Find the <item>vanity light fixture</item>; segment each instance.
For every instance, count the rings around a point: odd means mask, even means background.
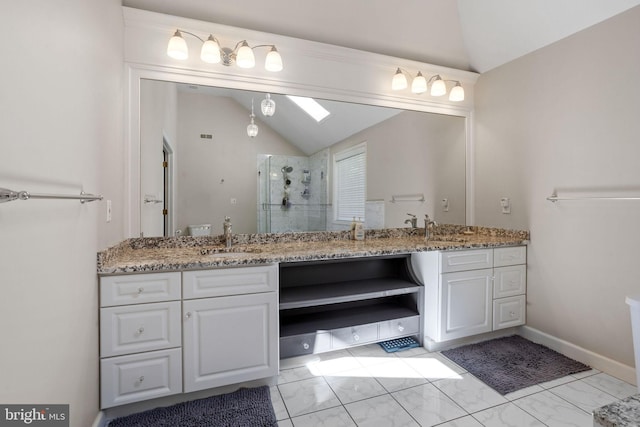
[[[270,48],[265,60],[265,70],[275,72],[283,70],[282,58],[274,45],[262,45],[250,46],[246,40],[239,41],[233,49],[226,47],[221,47],[219,42],[214,36],[210,34],[206,41],[196,34],[183,30],[177,29],[169,41],[167,49],[167,54],[172,58],[179,60],[186,60],[189,56],[187,43],[182,34],[188,34],[196,38],[202,42],[200,56],[201,60],[207,63],[221,63],[227,67],[235,63],[242,68],[253,68],[255,65],[254,49],[264,47]]]
[[[411,91],[416,94],[421,94],[427,92],[430,84],[430,96],[441,96],[447,94],[447,89],[446,82],[456,83],[449,93],[449,100],[455,102],[464,101],[464,90],[460,82],[455,80],[445,80],[438,74],[431,77],[427,80],[420,70],[411,82]],[[394,91],[407,89],[408,85],[406,74],[410,76],[410,73],[398,67],[393,77],[391,87]]]
[[[275,112],[276,106],[276,105],[275,101],[271,99],[271,97],[269,93],[267,93],[265,98],[261,103],[261,110],[263,115],[267,117],[273,116]]]
[[[255,119],[253,104],[253,100],[252,98],[251,112],[250,117],[251,121],[249,125],[247,127],[247,133],[249,137],[254,138],[257,136],[258,132],[258,127],[254,122],[254,117]]]

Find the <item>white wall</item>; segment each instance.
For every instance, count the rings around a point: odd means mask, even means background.
[[[528,325],[624,364],[634,366],[629,313],[624,296],[640,291],[640,274],[636,264],[640,253],[637,242],[640,235],[640,201],[569,201],[553,203],[545,200],[556,188],[560,194],[612,194],[626,191],[640,196],[640,79],[640,6],[607,21],[482,75],[476,86],[476,223],[488,226],[531,229],[531,241],[528,254]],[[512,215],[501,215],[499,201],[502,196],[512,197]]]
[[[1,273],[0,320],[0,403],[70,404],[71,426],[84,427],[91,425],[98,411],[98,294],[95,259],[97,250],[123,238],[122,181],[122,98],[123,17],[119,1],[33,0],[4,5],[0,20],[4,36],[0,40],[0,50],[4,57],[0,103],[0,185],[15,190],[77,194],[82,190],[103,194],[114,201],[114,222],[105,224],[105,202],[82,203],[66,200],[40,200],[16,201],[0,205],[0,269]]]
[[[180,208],[177,215],[178,227],[184,231],[189,224],[211,224],[213,235],[222,234],[222,226],[225,216],[232,217],[233,231],[237,233],[257,233],[257,171],[256,164],[259,154],[305,155],[274,131],[256,114],[255,122],[260,130],[255,138],[248,137],[246,128],[250,121],[249,114],[246,109],[231,98],[217,97],[195,93],[180,91],[178,95],[178,193],[177,204]],[[211,134],[213,139],[201,139],[200,134]],[[236,199],[236,205],[231,204],[231,198]]]

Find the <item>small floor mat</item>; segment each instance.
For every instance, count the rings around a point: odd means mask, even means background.
[[[157,408],[123,417],[117,418],[108,423],[108,427],[244,427],[248,426],[257,427],[277,427],[276,416],[270,398],[270,392],[267,386],[253,388],[242,388],[232,393],[180,403],[172,406]]]
[[[411,337],[406,337],[404,338],[394,339],[378,343],[386,352],[391,353],[406,350],[412,348],[418,347],[419,343],[415,339]]]
[[[590,367],[567,357],[542,345],[531,342],[519,336],[516,335],[500,338],[443,351],[442,354],[469,372],[502,395],[516,391],[530,386],[560,378],[571,374],[589,370]]]

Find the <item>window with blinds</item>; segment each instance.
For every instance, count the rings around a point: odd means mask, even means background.
[[[363,222],[365,217],[366,181],[366,143],[362,143],[334,155],[334,163],[333,167],[334,175],[334,217],[335,221],[346,221],[350,222],[355,217],[356,219],[361,218]]]

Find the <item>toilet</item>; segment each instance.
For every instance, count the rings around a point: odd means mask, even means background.
[[[187,229],[190,236],[209,236],[211,233],[211,224],[201,224],[199,225],[188,225]]]
[[[626,303],[630,306],[632,330],[633,339],[635,356],[636,379],[639,392],[640,392],[640,295],[626,297]]]

